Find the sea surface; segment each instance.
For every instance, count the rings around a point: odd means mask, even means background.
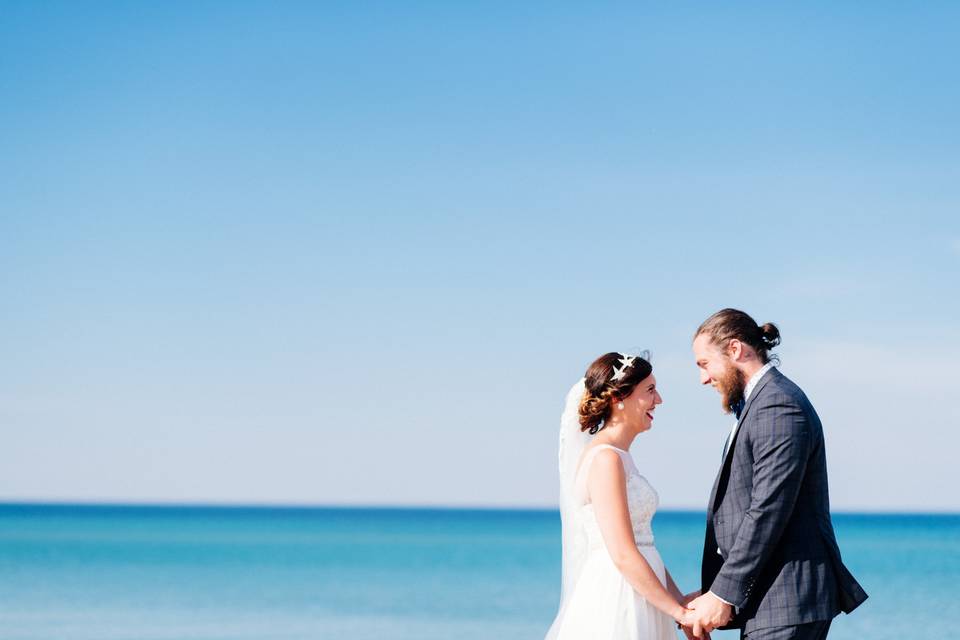
[[[0,639],[106,639],[221,640],[249,638],[291,639],[541,639],[555,614],[559,593],[559,517],[555,511],[420,509],[139,507],[0,504]],[[837,515],[833,517],[845,562],[872,597],[858,611],[835,620],[830,639],[936,639],[955,636],[953,625],[960,617],[960,515]],[[660,512],[654,522],[657,546],[682,589],[696,588],[703,529],[702,513]],[[733,639],[736,633],[717,631],[713,638]]]

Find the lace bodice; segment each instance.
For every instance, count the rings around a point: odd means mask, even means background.
[[[578,492],[583,502],[581,512],[589,549],[601,549],[605,547],[592,505],[586,490],[587,471],[599,448],[608,448],[618,453],[623,464],[626,477],[626,495],[635,541],[638,546],[651,546],[655,543],[652,528],[652,520],[659,503],[658,495],[652,486],[638,471],[629,453],[608,445],[599,445],[587,452],[578,472]]]

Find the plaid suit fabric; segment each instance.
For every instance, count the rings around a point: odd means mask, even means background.
[[[842,564],[830,517],[826,462],[822,426],[812,405],[799,387],[773,368],[758,382],[741,414],[739,427],[716,479],[709,504],[702,571],[702,588],[735,605],[738,613],[731,626],[752,629],[796,625],[831,619],[841,611],[853,611],[867,596]]]
[[[760,628],[751,632],[741,631],[741,640],[822,640],[826,638],[831,624],[831,620],[823,620],[794,626]]]

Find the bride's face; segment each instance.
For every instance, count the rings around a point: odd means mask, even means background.
[[[651,374],[637,385],[631,394],[622,400],[624,407],[622,414],[624,421],[636,428],[638,433],[649,430],[652,426],[656,407],[663,402],[657,389],[655,376]]]

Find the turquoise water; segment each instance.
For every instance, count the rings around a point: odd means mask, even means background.
[[[559,519],[555,512],[514,510],[308,509],[0,505],[0,637],[7,639],[136,639],[203,640],[245,638],[446,639],[541,638],[555,613],[559,584]],[[940,622],[960,619],[960,605],[952,593],[960,579],[960,516],[876,515],[835,515],[835,525],[846,562],[872,597],[854,614],[836,619],[831,639],[941,638]],[[659,550],[682,588],[694,589],[697,579],[704,518],[696,513],[661,512],[653,522]],[[715,633],[714,638],[733,639],[735,633]]]

